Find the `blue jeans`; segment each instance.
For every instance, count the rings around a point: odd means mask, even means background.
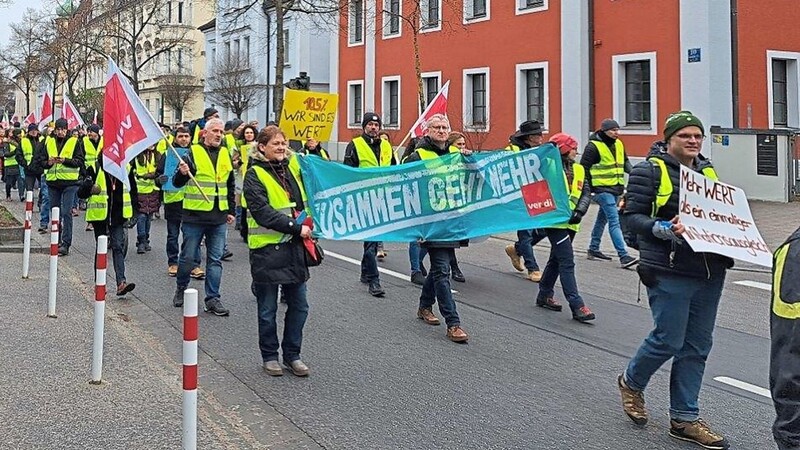
[[[284,362],[291,362],[300,359],[304,324],[307,318],[309,308],[306,295],[306,282],[296,284],[285,284],[281,285],[273,284],[253,283],[258,306],[258,318],[259,346],[263,361],[277,361],[279,348],[276,319],[279,285],[282,292],[282,296],[288,306],[284,318],[284,327],[283,338],[280,345],[283,353]]]
[[[369,282],[375,281],[379,281],[379,274],[377,262],[377,251],[379,242],[364,242],[363,245],[364,249],[361,264],[361,278],[362,278]]]
[[[137,217],[137,246],[143,246],[149,244],[149,239],[151,224],[151,215],[144,213],[139,213]]]
[[[620,224],[619,215],[617,207],[617,197],[610,193],[604,192],[594,194],[594,201],[600,206],[593,229],[591,233],[591,241],[589,246],[589,250],[594,251],[599,251],[599,247],[606,224],[608,224],[609,231],[615,250],[620,258],[628,255],[625,244]]]
[[[555,282],[560,276],[563,294],[573,312],[585,305],[578,291],[575,275],[575,266],[572,242],[575,233],[570,229],[549,228],[544,230],[551,245],[551,252],[540,282],[537,300],[542,300],[553,297]]]
[[[427,248],[421,247],[419,241],[414,240],[409,243],[409,258],[411,273],[421,272],[421,267],[424,259],[428,252]]]
[[[536,261],[532,247],[542,240],[547,236],[546,232],[542,229],[531,229],[529,230],[521,230],[517,231],[518,240],[514,245],[516,253],[523,258],[525,268],[530,272],[540,270],[538,263]]]
[[[212,299],[218,299],[220,295],[219,291],[222,273],[221,258],[223,254],[227,225],[223,223],[218,225],[205,225],[182,222],[183,239],[179,259],[179,266],[177,274],[177,287],[184,290],[189,284],[191,270],[195,268],[200,256],[200,242],[205,237],[206,254],[205,301],[207,302]]]
[[[166,252],[168,259],[168,266],[177,265],[180,248],[179,247],[179,238],[181,227],[181,220],[167,220],[167,231]]]
[[[39,201],[40,215],[40,227],[45,228],[49,228],[50,216],[50,199],[48,186],[45,180],[43,175],[40,181]]]
[[[625,383],[633,389],[644,390],[653,374],[667,361],[674,357],[670,375],[670,415],[673,420],[692,421],[699,417],[698,398],[707,359],[712,347],[712,336],[725,277],[724,273],[708,279],[664,274],[657,274],[654,286],[647,288],[651,310],[654,319],[655,327],[641,345],[625,371]]]
[[[48,186],[48,190],[49,202],[52,207],[60,207],[61,230],[60,241],[60,246],[68,248],[71,246],[72,242],[73,217],[71,213],[72,205],[76,197],[77,191],[79,187],[77,186],[58,187]]]
[[[452,295],[450,281],[450,265],[455,253],[454,248],[429,248],[428,251],[431,266],[423,286],[419,304],[419,308],[430,309],[438,299],[439,309],[448,327],[460,325],[460,321]]]

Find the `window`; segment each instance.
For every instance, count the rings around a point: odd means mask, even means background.
[[[224,55],[226,62],[230,62],[231,56],[231,48],[230,41],[225,41],[224,46],[225,53]]]
[[[401,4],[401,0],[385,0],[384,5],[384,26],[383,35],[384,37],[391,36],[400,36],[400,24]]]
[[[240,43],[239,39],[234,39],[232,42],[232,54],[236,59],[238,62],[240,59],[240,55],[241,57],[240,50]]]
[[[440,0],[420,0],[420,18],[421,22],[420,25],[421,29],[426,30],[433,31],[441,29],[441,15]]]
[[[399,128],[400,122],[400,76],[395,76],[391,77],[382,77],[383,88],[382,93],[382,105],[384,128]]]
[[[364,36],[363,30],[364,24],[364,5],[363,0],[353,0],[350,7],[348,24],[349,28],[349,44],[353,45],[356,44],[362,44]]]
[[[613,116],[621,124],[620,134],[642,134],[653,135],[657,133],[656,117],[657,119],[656,88],[656,52],[624,55],[613,55],[612,60]]]
[[[426,106],[430,104],[438,92],[440,88],[440,74],[422,74],[422,79],[425,98],[425,102]]]
[[[290,35],[289,30],[284,30],[283,33],[284,49],[283,47],[284,53],[284,65],[290,65]]]
[[[780,59],[772,59],[772,100],[773,122],[773,127],[788,127],[788,106],[787,71],[788,61]]]
[[[172,23],[172,2],[170,1],[166,3],[166,11],[167,23]]]
[[[348,81],[348,123],[350,128],[360,128],[360,124],[363,114],[363,80],[356,81]]]
[[[245,66],[249,68],[250,60],[250,40],[249,36],[247,36],[243,38],[242,45],[245,62]]]
[[[177,20],[179,24],[183,24],[184,22],[184,3],[183,1],[179,1],[177,7],[178,5],[177,14]]]
[[[464,0],[464,22],[470,22],[483,20],[487,20],[489,16],[488,6],[489,0]]]
[[[517,4],[516,14],[524,14],[534,12],[542,11],[548,9],[548,0],[516,0]]]
[[[540,122],[543,128],[548,129],[548,112],[547,110],[549,101],[548,78],[548,62],[540,62],[538,63],[519,64],[516,66],[517,72],[517,96],[516,115],[517,123],[521,123],[527,120],[536,120]]]
[[[489,127],[489,68],[482,68],[480,69],[468,69],[464,71],[464,103],[463,110],[465,130],[473,130],[488,131]]]

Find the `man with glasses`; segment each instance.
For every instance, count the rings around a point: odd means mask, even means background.
[[[621,393],[624,412],[638,425],[643,426],[649,420],[644,401],[644,391],[653,375],[663,364],[672,359],[670,382],[670,437],[696,443],[708,449],[728,449],[728,442],[699,417],[698,398],[707,359],[712,346],[712,336],[726,272],[734,264],[730,258],[712,253],[696,253],[681,236],[686,230],[679,217],[680,177],[681,165],[713,179],[718,179],[709,161],[699,157],[704,137],[704,127],[700,120],[689,111],[681,111],[668,116],[663,130],[667,151],[637,165],[631,172],[626,196],[624,216],[631,230],[637,234],[641,259],[637,270],[642,282],[646,286],[655,327],[643,342],[623,373],[618,376],[617,382]]]
[[[631,165],[625,152],[624,146],[619,136],[619,125],[614,119],[604,119],[599,130],[590,136],[590,141],[585,148],[579,163],[588,170],[587,181],[591,187],[595,202],[600,206],[591,235],[591,239],[587,255],[589,260],[611,260],[612,258],[602,253],[599,249],[604,229],[607,223],[612,241],[619,258],[621,267],[628,268],[636,264],[639,260],[629,255],[626,248],[616,203],[625,190],[625,184],[624,173],[630,173]]]

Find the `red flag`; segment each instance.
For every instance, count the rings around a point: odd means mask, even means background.
[[[52,101],[50,96],[48,92],[44,92],[41,110],[41,114],[39,116],[39,130],[42,131],[46,127],[48,123],[54,121],[53,116]]]
[[[68,128],[71,130],[77,127],[82,127],[85,125],[82,117],[77,109],[74,105],[70,100],[66,94],[64,94],[63,99],[63,104],[62,108],[61,117],[67,120],[68,124]]]
[[[410,133],[411,137],[417,137],[424,136],[427,130],[425,123],[432,116],[436,114],[441,114],[446,116],[449,87],[449,79],[442,87],[417,120],[412,127]]]
[[[156,122],[147,110],[127,79],[121,72],[113,60],[109,58],[109,68],[105,87],[104,102],[104,121],[103,134],[105,143],[102,151],[103,157],[103,168],[128,186],[127,164],[148,147],[163,138],[163,133]]]
[[[33,123],[37,123],[35,112],[31,112],[23,121],[22,126],[26,126]]]

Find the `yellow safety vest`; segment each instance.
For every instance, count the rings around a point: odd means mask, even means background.
[[[505,147],[505,150],[516,152],[518,152],[522,149],[520,147],[514,144],[509,144],[509,145]]]
[[[800,318],[800,298],[797,298],[799,292],[798,285],[799,281],[795,278],[790,277],[784,281],[783,275],[786,267],[786,260],[789,252],[792,246],[800,245],[796,233],[779,247],[774,254],[773,259],[772,302],[772,312],[777,316],[784,319],[792,320]],[[791,261],[792,269],[788,275],[796,273],[798,261]],[[784,296],[793,296],[790,298],[784,298]]]
[[[186,184],[184,192],[183,208],[187,210],[200,211],[212,211],[214,204],[214,198],[218,201],[220,211],[225,211],[229,209],[227,198],[227,181],[232,170],[232,161],[226,147],[220,147],[215,168],[205,148],[200,145],[192,145],[190,149],[197,171],[194,176],[200,188],[192,181]],[[209,201],[204,200],[202,193],[205,193]]]
[[[161,139],[157,144],[156,149],[161,155],[165,154],[170,144],[171,146],[174,140],[174,136],[172,134],[168,134],[166,138],[167,139]]]
[[[624,146],[621,140],[617,139],[615,142],[615,151],[614,155],[609,148],[604,142],[597,140],[592,140],[599,153],[600,158],[599,162],[591,166],[590,170],[592,186],[611,186],[624,185],[624,169],[625,157]]]
[[[434,159],[440,157],[436,152],[422,148],[414,150],[419,154],[421,160],[425,160]],[[456,147],[450,146],[447,153],[458,153],[461,151]]]
[[[198,124],[195,128],[193,137],[192,142],[192,144],[198,145],[200,141],[201,128]]]
[[[92,143],[88,136],[83,138],[83,141],[85,153],[85,167],[88,168],[90,167],[95,168],[97,159],[101,153],[103,145],[103,140],[101,136],[97,147]]]
[[[655,217],[659,209],[665,205],[666,205],[673,192],[673,186],[665,162],[661,158],[653,156],[649,160],[659,166],[661,174],[660,176],[659,185],[651,214],[651,217]],[[713,167],[709,166],[702,169],[701,173],[705,176],[715,181],[719,181],[719,178]]]
[[[4,156],[4,167],[7,168],[18,166],[18,164],[15,158],[16,148],[14,144],[9,142],[9,149],[10,153]]]
[[[380,147],[380,164],[377,159],[374,152],[363,137],[359,136],[354,139],[353,140],[359,161],[359,167],[362,168],[390,166],[393,153],[391,144],[387,141],[381,140]]]
[[[585,168],[578,163],[574,163],[572,167],[573,171],[573,178],[571,186],[569,184],[565,172],[564,175],[564,184],[569,196],[569,201],[570,209],[573,210],[576,208],[582,194],[585,181]],[[564,228],[573,230],[577,232],[580,228],[580,224],[574,224],[562,223],[564,224],[554,225],[553,228]]]
[[[137,188],[139,193],[144,194],[148,194],[153,192],[159,190],[155,183],[155,179],[146,179],[142,177],[147,174],[156,172],[155,154],[146,155],[146,163],[144,165],[139,162],[138,155],[135,159],[135,171]]]
[[[32,160],[34,150],[30,140],[30,138],[22,138],[20,142],[23,152],[23,156],[25,160],[29,165]]]
[[[98,169],[97,178],[95,184],[100,187],[100,193],[90,196],[87,202],[87,206],[85,220],[88,222],[106,220],[108,216],[108,200],[109,194],[105,175],[102,169]],[[128,219],[133,216],[133,211],[131,197],[128,188],[123,186],[123,218]]]
[[[69,167],[58,162],[48,169],[46,176],[46,181],[78,181],[80,174],[80,168],[76,167]],[[67,159],[71,159],[75,148],[77,144],[77,138],[73,137],[68,138],[64,144],[59,154],[55,139],[49,136],[45,142],[48,155],[51,158],[59,157]]]
[[[329,155],[325,149],[320,147],[320,155],[323,160],[329,161],[330,159]],[[311,154],[307,148],[303,147],[302,152],[303,154],[307,155]]]
[[[230,152],[232,152],[236,151],[237,147],[236,140],[233,134],[225,134],[224,137],[226,145]]]
[[[296,202],[291,202],[285,189],[270,175],[262,168],[254,165],[252,169],[266,190],[270,206],[277,211],[281,212],[289,217],[293,217],[296,205]],[[259,249],[271,244],[285,243],[291,240],[293,236],[260,226],[250,214],[247,218],[248,232],[248,247],[251,249]],[[290,168],[290,172],[294,177],[299,187],[304,204],[307,204],[307,200],[305,190],[298,173]],[[307,207],[305,212],[310,213]]]

